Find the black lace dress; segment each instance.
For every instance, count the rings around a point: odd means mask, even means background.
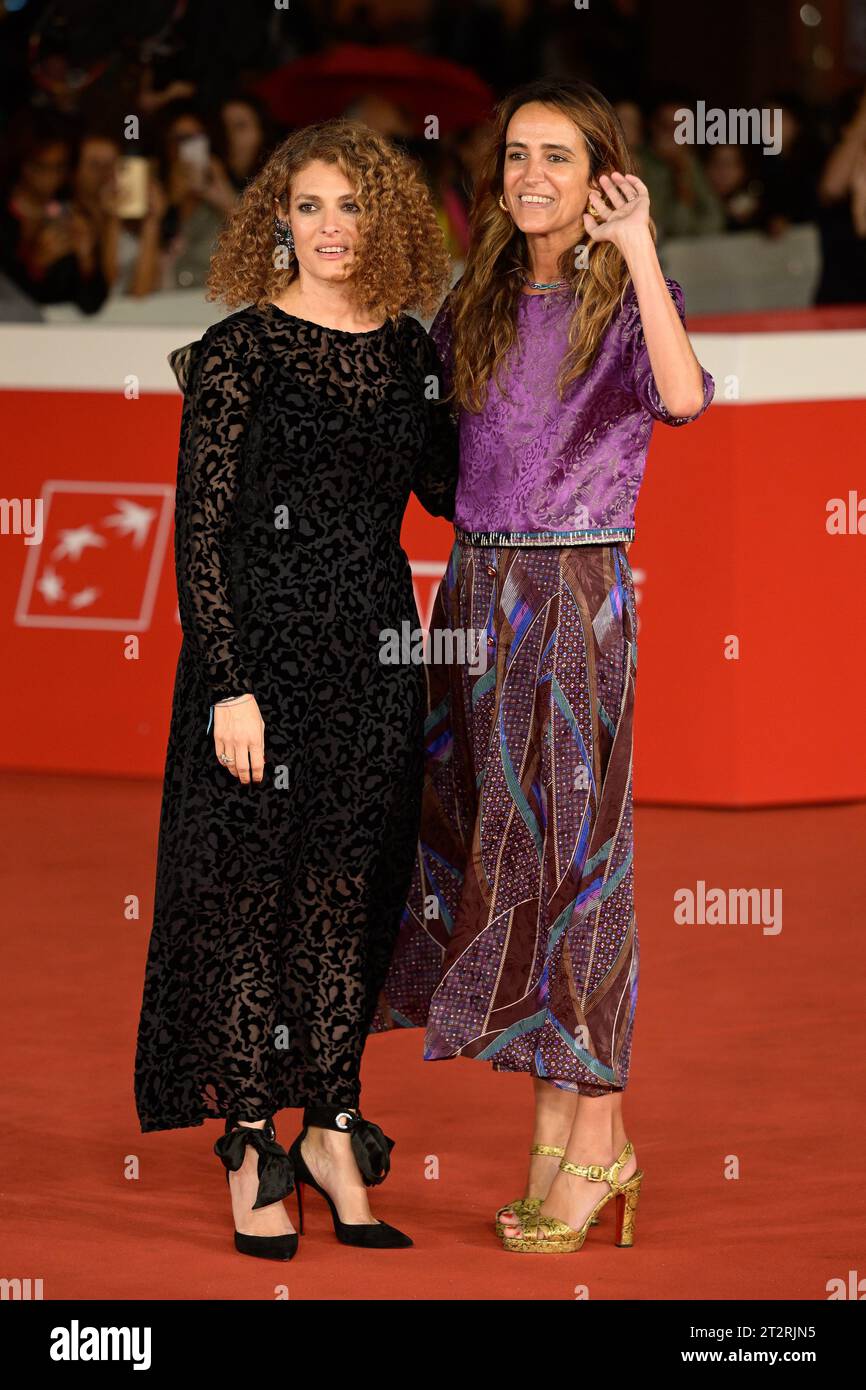
[[[270,306],[233,313],[171,359],[184,391],[175,522],[175,555],[183,639],[177,666],[159,828],[154,918],[147,960],[135,1063],[135,1096],[142,1131],[191,1126],[236,1110],[244,1119],[310,1103],[358,1107],[360,1060],[411,881],[420,812],[426,681],[423,665],[380,661],[383,632],[418,626],[410,568],[398,537],[411,489],[431,513],[452,517],[459,456],[453,415],[435,395],[441,368],[432,339],[409,315],[362,334],[324,328]],[[215,700],[252,690],[264,720],[265,770],[262,783],[242,784],[217,762],[209,716]]]

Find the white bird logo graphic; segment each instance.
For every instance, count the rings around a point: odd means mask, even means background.
[[[59,560],[68,558],[78,560],[87,546],[104,547],[108,544],[106,539],[86,524],[76,528],[60,530],[61,540],[52,552],[52,559]]]
[[[115,528],[121,535],[133,535],[135,548],[140,548],[145,544],[151,525],[157,514],[155,509],[146,507],[127,499],[115,499],[116,512],[103,518],[104,525]]]

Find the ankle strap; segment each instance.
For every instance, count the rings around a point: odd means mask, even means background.
[[[312,1126],[337,1130],[350,1133],[360,1117],[353,1109],[334,1105],[315,1104],[305,1106],[303,1120],[305,1127]]]
[[[394,1146],[395,1141],[384,1134],[379,1126],[346,1108],[332,1105],[307,1105],[304,1110],[304,1129],[314,1126],[349,1133],[352,1151],[365,1185],[374,1186],[383,1182],[390,1170],[390,1153]]]
[[[261,1132],[267,1138],[272,1140],[276,1138],[273,1116],[269,1115],[260,1115],[252,1117],[246,1116],[240,1116],[230,1111],[225,1120],[224,1134],[228,1134],[240,1126],[247,1127],[264,1122]]]
[[[565,1148],[560,1146],[553,1146],[541,1144],[534,1144],[529,1148],[530,1155],[535,1155],[552,1156],[562,1158],[565,1154]]]
[[[289,1195],[294,1187],[294,1169],[289,1153],[276,1141],[273,1118],[268,1116],[262,1129],[248,1127],[249,1121],[242,1125],[233,1114],[226,1118],[224,1134],[214,1143],[214,1151],[228,1170],[237,1171],[243,1164],[247,1146],[252,1146],[258,1153],[258,1171],[259,1185],[253,1210],[269,1205]]]
[[[584,1165],[576,1165],[568,1162],[563,1158],[559,1165],[561,1170],[574,1175],[581,1176],[591,1181],[606,1182],[613,1187],[617,1186],[618,1174],[633,1152],[633,1146],[629,1140],[618,1158],[607,1168],[600,1164]]]

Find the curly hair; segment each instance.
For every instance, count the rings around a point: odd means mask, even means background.
[[[340,118],[294,130],[274,151],[244,189],[227,220],[211,262],[207,299],[220,299],[231,307],[255,303],[260,308],[283,293],[299,274],[296,257],[287,269],[274,264],[274,198],[286,209],[293,179],[315,159],[338,167],[352,184],[361,209],[356,223],[359,233],[351,277],[346,282],[350,302],[359,312],[395,319],[400,312],[413,310],[432,316],[451,283],[452,266],[429,189],[415,160],[383,136],[359,122]]]
[[[586,81],[562,82],[544,79],[522,85],[498,104],[470,215],[470,247],[463,275],[449,296],[454,362],[450,398],[474,414],[483,409],[491,376],[500,385],[500,369],[517,338],[516,317],[523,279],[530,268],[526,238],[499,203],[503,190],[506,132],[512,116],[524,105],[536,101],[564,112],[575,124],[585,143],[589,159],[589,182],[596,185],[600,174],[637,172],[618,117],[606,98]],[[568,282],[576,298],[569,329],[569,343],[555,383],[561,400],[568,387],[591,366],[607,326],[631,281],[621,253],[610,242],[593,242],[583,227],[575,246],[566,248],[558,260],[558,277]],[[580,266],[575,252],[583,243],[587,247],[586,266]],[[650,220],[650,232],[655,241],[655,227]]]

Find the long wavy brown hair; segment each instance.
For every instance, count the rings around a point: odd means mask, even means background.
[[[278,199],[285,217],[293,179],[313,160],[338,166],[352,185],[360,207],[353,273],[345,284],[352,306],[362,313],[394,319],[403,311],[433,315],[451,281],[452,266],[430,192],[415,160],[386,138],[359,122],[339,118],[293,131],[275,150],[245,188],[227,220],[211,262],[207,298],[222,300],[231,307],[254,303],[260,307],[279,297],[298,276],[298,262],[294,256],[286,269],[275,262],[274,199]]]
[[[450,397],[468,411],[477,412],[483,408],[491,375],[504,391],[500,378],[501,368],[517,337],[517,310],[524,276],[530,269],[526,238],[499,202],[503,187],[507,125],[519,108],[535,101],[562,111],[573,121],[585,143],[589,159],[589,184],[595,185],[602,174],[637,172],[620,122],[610,103],[596,88],[581,80],[566,82],[544,79],[522,85],[495,107],[493,128],[476,186],[470,217],[470,246],[463,275],[450,294],[453,354],[453,385]],[[630,279],[623,256],[610,242],[593,242],[582,225],[576,245],[563,251],[558,263],[558,278],[567,280],[576,298],[569,330],[569,344],[555,383],[561,400],[567,388],[592,365],[605,329],[621,301]],[[577,265],[576,249],[587,245],[586,268]],[[651,234],[655,240],[655,226],[650,222]]]

